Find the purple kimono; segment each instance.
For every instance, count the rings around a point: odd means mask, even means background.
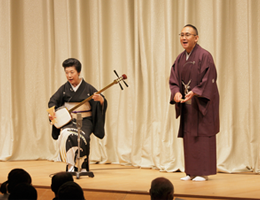
[[[181,117],[178,137],[183,137],[184,143],[185,169],[186,174],[192,176],[204,176],[216,174],[216,135],[219,131],[219,95],[216,82],[217,74],[213,59],[210,53],[196,44],[190,54],[189,58],[186,61],[186,51],[182,52],[177,58],[172,66],[170,80],[171,99],[170,103],[175,104],[176,114],[176,118]],[[185,97],[185,85],[188,86],[188,91],[193,91],[196,95],[192,98],[190,102],[184,103],[176,103],[174,100],[175,93],[180,92],[183,96],[183,100]]]

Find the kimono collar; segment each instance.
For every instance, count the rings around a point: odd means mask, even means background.
[[[74,91],[75,93],[81,84],[83,79],[82,77],[80,83],[76,86],[75,87],[71,84],[70,84],[72,88]]]
[[[186,53],[186,61],[187,61],[195,48],[196,48],[197,44],[196,44],[189,54],[185,51]]]

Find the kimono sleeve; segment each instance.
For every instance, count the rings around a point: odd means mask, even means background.
[[[93,127],[93,132],[95,136],[101,139],[105,136],[105,128],[104,130],[105,122],[105,117],[107,106],[107,101],[103,95],[102,95],[104,99],[103,107],[100,103],[101,102],[93,102],[92,113],[93,121],[94,129]]]
[[[51,108],[49,107],[55,106],[55,110],[56,109],[61,106],[63,105],[63,93],[65,89],[64,90],[65,86],[66,85],[64,85],[60,87],[57,92],[53,94],[53,95],[50,99],[48,103],[48,107]],[[55,140],[57,140],[60,133],[60,129],[56,128],[53,124],[52,126],[52,138]]]
[[[179,80],[177,68],[176,61],[175,62],[172,67],[171,70],[171,72],[169,82],[170,89],[171,91],[170,104],[175,104],[176,102],[174,101],[174,97],[177,92],[180,92],[179,84]]]
[[[198,85],[192,89],[193,92],[197,94],[196,101],[198,105],[199,111],[205,116],[207,113],[208,107],[210,103],[210,102],[217,91],[216,88],[217,88],[216,83],[217,76],[215,67],[213,59],[211,55],[209,54],[205,54],[204,56],[203,54],[203,58],[201,61],[201,65],[200,67],[201,71],[199,75],[199,79],[200,81]]]
[[[65,85],[62,86],[53,94],[48,103],[48,107],[51,108],[49,107],[55,106],[55,110],[56,109],[61,106],[62,106],[64,102],[63,101],[63,93],[65,90]]]
[[[99,101],[94,101],[93,99],[88,102],[91,104],[92,111],[93,129],[93,134],[97,137],[101,139],[105,136],[105,128],[104,130],[105,122],[105,117],[107,106],[107,101],[103,95],[101,94],[104,99],[104,102],[102,106]],[[88,84],[91,94],[93,94],[98,91],[92,86],[93,85]]]

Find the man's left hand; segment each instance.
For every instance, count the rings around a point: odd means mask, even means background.
[[[190,91],[185,95],[185,99],[182,101],[180,102],[183,103],[189,100],[194,96],[195,96],[195,93],[192,91]]]

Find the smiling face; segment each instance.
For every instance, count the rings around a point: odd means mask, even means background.
[[[79,78],[80,72],[79,74],[74,66],[70,66],[72,67],[66,67],[65,70],[66,77],[67,79],[74,87],[78,85],[79,84],[81,79]]]
[[[181,32],[180,40],[181,44],[188,54],[189,53],[190,53],[196,44],[199,38],[199,37],[200,36],[196,35],[196,31],[191,27],[187,26],[188,27],[184,27]]]

